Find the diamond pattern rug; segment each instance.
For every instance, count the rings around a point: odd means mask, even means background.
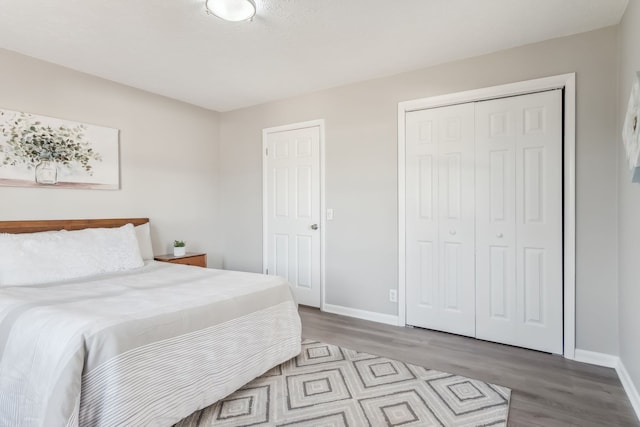
[[[226,398],[190,416],[175,426],[180,427],[231,426],[312,426],[332,427],[345,426],[506,426],[511,391],[507,388],[456,375],[450,374],[310,340],[305,340],[299,356],[274,368]]]

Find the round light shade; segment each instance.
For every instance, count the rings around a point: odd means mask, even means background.
[[[251,0],[206,0],[206,7],[211,13],[220,18],[229,21],[235,22],[249,20],[256,14],[256,8],[254,2]]]

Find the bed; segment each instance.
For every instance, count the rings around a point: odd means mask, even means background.
[[[34,284],[12,284],[13,266],[0,260],[0,426],[61,426],[170,425],[230,394],[251,380],[299,353],[301,327],[296,305],[286,280],[272,276],[210,269],[145,260],[137,268]],[[0,233],[33,233],[45,231],[116,228],[121,229],[148,224],[145,218],[110,220],[34,221],[0,221]],[[54,237],[69,233],[46,233]]]

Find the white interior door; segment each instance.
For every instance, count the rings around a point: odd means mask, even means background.
[[[474,110],[473,103],[407,113],[406,119],[406,324],[471,336],[475,336],[475,316],[474,191]]]
[[[562,91],[557,90],[476,103],[476,237],[477,253],[476,266],[477,306],[476,337],[483,339],[561,354],[563,350],[562,215]]]
[[[266,249],[265,260],[265,273],[283,277],[291,283],[298,303],[315,307],[320,306],[320,209],[320,126],[313,126],[304,128],[280,131],[265,131],[265,205]]]

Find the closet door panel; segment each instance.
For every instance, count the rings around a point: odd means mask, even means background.
[[[517,165],[516,184],[522,190],[517,193],[516,205],[517,245],[516,258],[518,306],[521,321],[518,325],[518,338],[516,345],[559,354],[563,353],[563,310],[562,226],[562,92],[557,90],[525,96],[519,108]]]
[[[477,205],[476,228],[477,337],[484,339],[562,354],[562,115],[561,90],[476,103],[476,132],[476,195]]]
[[[406,165],[405,169],[406,191],[406,305],[407,323],[420,326],[436,325],[439,320],[439,307],[438,266],[439,262],[438,221],[438,143],[439,139],[437,114],[430,110],[406,114]]]
[[[469,104],[407,113],[406,118],[406,242],[407,324],[472,336],[475,334],[474,248],[473,154],[473,106]]]
[[[475,210],[474,189],[474,168],[475,161],[474,142],[475,124],[473,103],[455,106],[439,108],[439,120],[440,142],[438,146],[440,165],[439,175],[440,189],[439,211],[440,269],[439,281],[440,285],[441,325],[439,330],[475,337],[475,257],[474,214]]]
[[[516,120],[509,98],[476,104],[476,290],[476,324],[477,336],[483,339],[500,342],[511,341],[516,334],[515,321],[516,292],[515,288],[516,274],[516,262],[515,258],[516,246],[516,187],[515,183],[516,151],[515,137],[516,131]]]

